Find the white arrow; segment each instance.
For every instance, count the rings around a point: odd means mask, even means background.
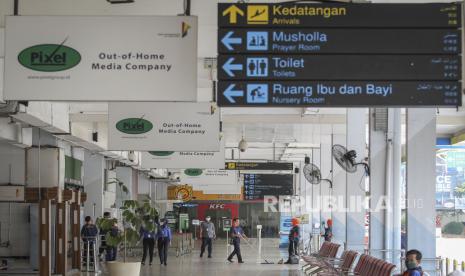
[[[234,97],[243,97],[244,95],[244,91],[240,90],[234,90],[235,86],[235,84],[230,84],[224,92],[223,95],[227,98],[230,103],[236,103]]]
[[[231,51],[235,49],[232,46],[232,45],[237,44],[242,44],[242,38],[234,37],[232,37],[234,33],[233,31],[229,31],[223,38],[221,41],[226,48]]]

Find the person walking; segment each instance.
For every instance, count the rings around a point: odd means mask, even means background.
[[[171,242],[172,236],[171,231],[167,223],[166,219],[161,219],[159,225],[158,224],[157,237],[157,243],[159,256],[161,265],[167,265],[167,262],[168,248]]]
[[[202,222],[200,229],[200,234],[202,241],[200,257],[202,258],[205,251],[205,249],[208,245],[208,258],[212,258],[212,240],[216,238],[215,227],[213,223],[211,221],[211,217],[207,216],[204,222]]]
[[[155,225],[153,225],[146,228],[151,228],[152,226],[152,230],[147,229],[141,226],[140,231],[140,237],[142,238],[143,244],[143,253],[141,265],[145,265],[146,258],[147,256],[147,251],[149,255],[149,264],[151,267],[153,260],[153,256],[155,244],[155,241],[156,233],[153,227]],[[150,220],[149,219],[149,223],[154,224],[154,222]]]
[[[233,219],[233,227],[231,232],[232,242],[234,249],[232,253],[228,256],[227,260],[232,263],[232,259],[236,254],[238,261],[238,263],[244,263],[242,259],[240,247],[240,238],[247,238],[244,233],[242,228],[240,227],[240,223],[238,218]]]

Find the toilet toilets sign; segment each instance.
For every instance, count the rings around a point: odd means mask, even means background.
[[[189,16],[22,16],[8,16],[6,20],[5,37],[5,100],[70,101],[177,101],[194,102],[197,97],[197,18]]]
[[[111,102],[109,105],[108,136],[108,150],[127,150],[148,151],[159,150],[156,154],[168,156],[171,151],[186,152],[194,152],[198,151],[211,152],[216,152],[220,151],[220,131],[219,111],[210,103],[183,103],[165,102],[161,103],[155,102]]]

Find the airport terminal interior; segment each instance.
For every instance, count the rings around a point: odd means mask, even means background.
[[[241,275],[293,276],[301,275],[422,276],[465,275],[465,110],[463,106],[463,2],[434,0],[334,0],[306,1],[248,0],[0,0],[0,275],[214,276]]]

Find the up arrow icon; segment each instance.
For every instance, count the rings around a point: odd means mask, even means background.
[[[223,11],[222,15],[225,16],[229,15],[229,20],[230,24],[236,24],[237,22],[237,15],[244,16],[244,12],[235,5],[232,5]]]

